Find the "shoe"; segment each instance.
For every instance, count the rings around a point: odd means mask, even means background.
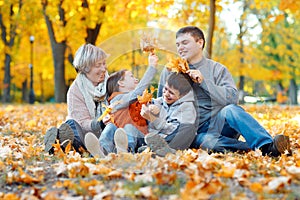
[[[269,144],[265,145],[263,145],[267,147],[263,147],[263,155],[268,155],[273,157],[277,157],[287,152],[288,154],[286,155],[292,155],[291,149],[290,148],[290,144],[289,137],[281,134],[280,135],[276,135],[273,139],[273,142]]]
[[[124,129],[122,128],[118,128],[115,132],[114,137],[114,141],[117,151],[117,153],[127,153],[128,151],[128,138],[126,133]]]
[[[101,151],[101,147],[98,139],[93,133],[89,132],[85,135],[84,143],[85,141],[85,145],[90,154],[94,157],[104,158],[105,156],[103,152]]]
[[[146,134],[145,141],[148,147],[157,155],[163,157],[169,153],[173,153],[172,154],[176,153],[176,150],[169,147],[168,143],[160,136],[158,134],[152,133]]]
[[[281,134],[280,135],[276,135],[273,140],[273,144],[271,148],[272,150],[276,149],[280,154],[284,154],[284,153],[288,152],[288,154],[292,154],[290,147],[290,144],[289,137]]]
[[[58,133],[58,129],[55,127],[51,127],[51,128],[47,130],[45,136],[44,135],[45,151],[49,153],[49,154],[53,154],[54,152],[54,147],[51,145],[55,144],[57,137]]]
[[[66,123],[62,123],[58,129],[58,134],[57,138],[58,137],[61,148],[64,150],[69,143],[73,144],[74,138],[74,133],[71,127]]]

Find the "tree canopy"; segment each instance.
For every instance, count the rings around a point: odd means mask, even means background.
[[[74,54],[78,47],[84,43],[91,43],[101,47],[113,57],[107,69],[111,72],[123,68],[131,69],[139,79],[146,68],[147,60],[145,56],[138,47],[140,36],[143,32],[150,32],[158,37],[158,41],[162,46],[158,53],[160,57],[160,64],[162,68],[170,55],[175,56],[174,34],[179,27],[187,25],[194,25],[200,27],[204,32],[209,44],[207,51],[209,56],[225,65],[232,73],[236,79],[237,84],[243,84],[245,92],[255,93],[254,82],[264,81],[266,85],[266,91],[270,96],[274,91],[274,86],[280,81],[285,88],[294,85],[296,91],[299,74],[299,17],[300,2],[293,0],[284,0],[268,1],[264,0],[244,1],[233,0],[199,1],[188,0],[182,1],[175,0],[169,1],[131,0],[120,1],[62,0],[47,1],[29,0],[0,0],[0,31],[1,35],[0,48],[1,52],[0,57],[1,68],[0,79],[2,102],[21,101],[26,101],[22,95],[26,95],[29,87],[30,71],[29,65],[33,64],[33,86],[37,101],[48,100],[53,97],[56,102],[65,102],[65,94],[68,86],[77,75],[71,63]],[[29,36],[34,36],[34,43],[30,43]],[[244,77],[244,83],[241,83],[240,77]],[[34,49],[31,53],[31,44]]]

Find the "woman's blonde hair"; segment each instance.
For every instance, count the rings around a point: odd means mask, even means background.
[[[105,51],[100,48],[95,46],[91,44],[84,44],[76,51],[75,56],[73,61],[73,65],[75,68],[77,72],[87,73],[90,71],[92,66],[95,66],[97,61],[101,60],[106,59],[109,55],[105,53]]]

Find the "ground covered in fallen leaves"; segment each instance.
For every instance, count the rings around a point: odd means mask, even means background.
[[[154,156],[149,152],[138,154],[110,154],[105,159],[92,158],[87,155],[81,156],[72,150],[65,154],[60,151],[54,156],[44,152],[43,138],[46,130],[52,126],[58,126],[65,120],[67,108],[65,104],[45,104],[41,105],[0,105],[0,199],[128,199],[240,199],[300,199],[300,111],[300,107],[295,107],[272,105],[243,106],[246,110],[254,116],[272,135],[283,134],[290,136],[293,155],[289,156],[284,155],[279,158],[273,158],[266,156],[261,156],[261,151],[254,151],[244,154],[233,153],[208,155],[205,151],[197,150],[178,151],[175,155],[169,155],[163,158]]]

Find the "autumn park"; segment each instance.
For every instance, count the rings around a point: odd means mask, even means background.
[[[175,200],[214,199],[300,199],[300,64],[299,54],[300,50],[300,2],[295,0],[124,0],[0,0],[0,98],[0,200],[39,199],[51,200],[62,199],[162,199]],[[53,145],[54,154],[45,151],[45,134],[50,127],[58,127],[65,122],[68,114],[67,93],[77,74],[73,64],[77,49],[84,44],[91,44],[101,48],[109,55],[106,60],[108,75],[123,69],[129,69],[136,78],[141,79],[147,70],[149,53],[141,47],[141,41],[151,38],[155,43],[155,53],[158,58],[158,71],[153,78],[151,86],[157,90],[161,72],[169,61],[178,57],[176,46],[176,30],[187,25],[197,26],[204,31],[206,44],[203,52],[206,57],[224,65],[232,75],[239,93],[239,105],[264,127],[272,137],[281,134],[289,137],[292,154],[285,152],[278,156],[263,155],[260,149],[252,150],[248,152],[210,152],[201,149],[191,148],[170,153],[164,156],[158,156],[148,148],[140,153],[110,153],[104,157],[92,156],[87,152],[79,153],[70,144],[63,148],[58,141]]]

